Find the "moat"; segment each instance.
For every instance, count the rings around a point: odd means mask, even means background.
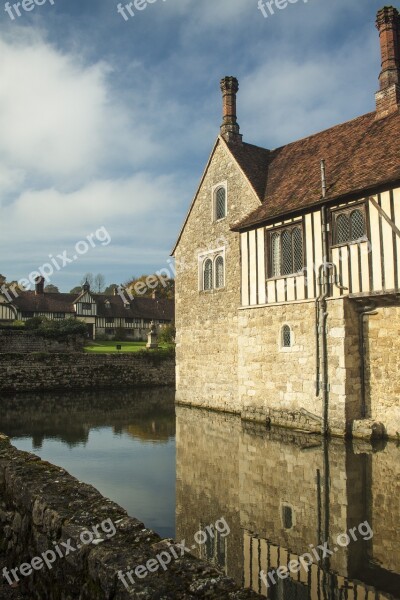
[[[80,480],[93,485],[105,496],[116,502],[163,537],[192,540],[198,531],[224,518],[230,529],[229,535],[210,538],[196,550],[199,556],[213,563],[242,585],[272,599],[314,600],[400,598],[400,544],[398,535],[400,518],[400,447],[394,443],[381,442],[376,447],[363,442],[323,441],[319,436],[273,429],[243,422],[237,417],[174,405],[174,393],[167,389],[110,392],[24,395],[0,399],[0,431],[11,437],[13,444],[65,469]],[[266,578],[269,574],[307,554],[312,557],[312,563],[289,576]],[[324,540],[330,540],[324,550]]]

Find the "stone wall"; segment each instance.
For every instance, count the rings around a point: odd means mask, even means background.
[[[320,431],[322,422],[322,393],[316,398],[316,323],[314,302],[301,302],[240,310],[238,343],[239,359],[239,397],[242,408],[242,415],[245,419],[270,422],[277,425],[313,431]],[[345,435],[352,420],[360,416],[360,381],[357,316],[349,301],[340,299],[327,301],[328,375],[330,388],[329,397],[329,421],[331,432],[337,435]],[[289,348],[282,347],[281,331],[284,325],[290,325],[293,345]]]
[[[377,315],[368,317],[366,324],[366,358],[367,370],[366,374],[367,406],[367,416],[376,421],[384,423],[388,436],[400,439],[400,389],[399,368],[400,346],[400,307],[377,308]]]
[[[83,351],[83,339],[76,336],[72,336],[66,341],[59,341],[38,336],[29,332],[19,331],[15,331],[7,329],[0,329],[0,353],[26,353],[43,352],[58,353],[78,351]]]
[[[6,553],[8,570],[18,568],[17,576],[31,600],[102,600],[109,598],[120,600],[131,598],[172,598],[176,599],[201,598],[251,599],[257,597],[253,592],[238,589],[233,582],[211,566],[188,555],[179,556],[181,550],[175,546],[178,559],[172,560],[166,569],[153,569],[156,556],[169,548],[167,543],[137,520],[129,517],[121,507],[103,497],[91,486],[79,482],[61,469],[41,460],[34,455],[18,451],[9,444],[8,439],[3,436],[0,440],[0,554]],[[128,591],[117,576],[146,563],[152,566],[145,577],[134,577],[134,584]],[[43,561],[39,569],[38,560],[51,549],[55,557],[48,570]],[[97,526],[98,533],[93,542],[83,542],[82,534]],[[26,576],[19,573],[20,566]],[[62,556],[56,554],[58,547]],[[36,567],[32,569],[34,558]]]
[[[179,402],[210,408],[216,408],[233,412],[240,412],[237,384],[237,310],[240,304],[240,267],[239,234],[230,231],[230,226],[259,205],[259,201],[223,142],[219,142],[198,193],[175,254],[177,274],[176,287],[177,367],[177,398]],[[205,292],[199,291],[199,252],[206,250],[215,250],[223,246],[226,252],[225,288]],[[212,194],[213,186],[227,181],[227,217],[217,222],[213,221]]]
[[[0,354],[0,392],[24,392],[73,389],[88,390],[95,388],[111,388],[131,386],[175,386],[175,360],[173,355],[154,352],[144,353],[134,354],[106,354],[102,355],[80,354]]]

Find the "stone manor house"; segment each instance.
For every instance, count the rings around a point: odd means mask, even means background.
[[[97,294],[92,292],[88,283],[83,285],[81,293],[76,294],[60,293],[49,293],[44,291],[44,278],[38,278],[35,285],[35,291],[19,291],[17,297],[13,297],[10,293],[0,293],[0,324],[9,323],[15,320],[25,321],[33,317],[42,316],[52,320],[62,320],[68,318],[77,318],[87,324],[89,337],[93,339],[100,334],[111,340],[118,330],[123,329],[127,339],[146,341],[150,328],[152,320],[158,328],[174,322],[174,304],[172,300],[158,298],[154,292],[153,298],[143,297],[135,297],[131,299],[125,290],[116,290],[114,295]]]
[[[236,116],[237,79],[228,76],[220,82],[223,96],[223,124],[173,252],[177,263],[176,302],[177,347],[177,395],[180,403],[237,413],[246,419],[341,436],[389,436],[395,438],[400,436],[400,378],[398,374],[400,347],[400,143],[400,14],[393,6],[379,10],[376,23],[380,39],[382,66],[375,111],[272,151],[243,142]],[[178,269],[181,263],[193,268]]]

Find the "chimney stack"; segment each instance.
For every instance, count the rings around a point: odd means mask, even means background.
[[[43,277],[40,276],[35,279],[35,295],[40,295],[44,294],[44,285],[45,281],[44,277]]]
[[[239,126],[237,122],[236,107],[236,97],[239,87],[238,81],[235,77],[226,77],[221,80],[220,85],[223,96],[223,122],[221,126],[221,134],[225,141],[235,143],[242,143],[242,137]]]
[[[379,32],[381,52],[381,65],[382,69],[379,77],[380,83],[380,90],[376,94],[376,118],[379,119],[385,117],[399,109],[400,105],[400,16],[398,10],[391,6],[386,6],[377,12],[376,26]]]

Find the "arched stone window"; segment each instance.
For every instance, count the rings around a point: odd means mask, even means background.
[[[215,220],[219,220],[224,218],[227,213],[226,198],[226,191],[225,187],[220,186],[215,192]]]
[[[203,270],[203,289],[206,290],[211,290],[213,286],[213,264],[212,260],[209,258],[205,260]]]
[[[291,329],[289,325],[284,325],[281,330],[281,346],[284,348],[290,348],[292,345],[292,334]]]
[[[215,287],[218,289],[224,287],[224,260],[222,256],[218,256],[215,261]]]

